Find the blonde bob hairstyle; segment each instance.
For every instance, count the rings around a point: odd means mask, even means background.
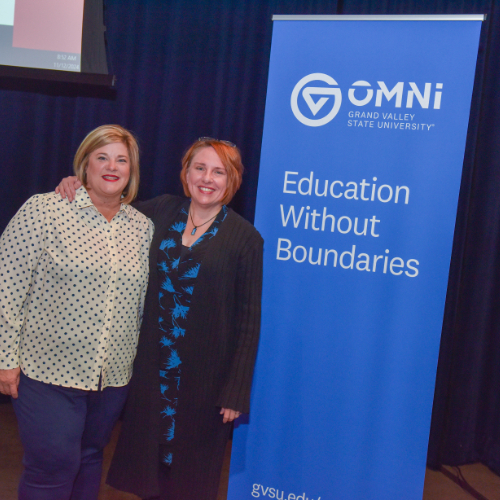
[[[182,162],[182,167],[180,177],[185,195],[191,197],[186,177],[192,161],[195,155],[204,148],[211,147],[215,150],[226,170],[227,174],[227,187],[221,202],[224,205],[230,202],[241,185],[243,172],[244,170],[239,149],[234,145],[226,141],[208,138],[203,138],[194,142],[185,153]]]
[[[139,151],[137,141],[131,132],[118,125],[102,125],[89,133],[81,143],[75,155],[73,163],[74,173],[83,185],[87,188],[87,177],[86,172],[90,154],[97,149],[112,143],[122,142],[127,148],[130,162],[130,178],[125,188],[122,193],[122,203],[129,204],[134,200],[138,193],[140,176],[139,167]]]

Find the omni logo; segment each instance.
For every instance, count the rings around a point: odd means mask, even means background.
[[[334,119],[340,109],[342,98],[341,90],[337,87],[331,87],[339,84],[331,77],[322,73],[313,73],[304,77],[296,84],[291,95],[291,108],[296,118],[302,123],[307,126],[316,127],[324,125]],[[300,96],[302,96],[313,116],[315,116],[329,100],[332,107],[326,116],[318,119],[308,118],[302,114],[299,108],[298,101]],[[321,81],[326,83],[330,87],[310,87],[305,85],[314,81]],[[319,95],[323,96],[315,102],[311,96],[314,95]]]
[[[443,90],[443,83],[434,83],[427,82],[418,86],[416,82],[396,82],[392,88],[388,87],[384,81],[377,81],[378,88],[373,88],[369,82],[362,80],[353,82],[347,93],[348,100],[356,107],[363,107],[371,103],[375,108],[385,106],[392,100],[395,108],[405,108],[410,109],[418,105],[423,109],[431,109],[440,110]],[[295,86],[291,95],[291,108],[296,118],[305,125],[315,127],[324,125],[332,121],[339,112],[342,101],[342,93],[336,81],[331,77],[322,73],[313,73],[302,78]],[[299,109],[299,99],[301,95],[313,116],[316,116],[327,102],[331,109],[323,118],[315,119],[306,117]],[[313,81],[321,81],[326,83],[329,87],[312,87],[306,85]],[[315,102],[311,96],[318,95],[323,96]]]

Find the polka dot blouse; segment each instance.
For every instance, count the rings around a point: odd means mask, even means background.
[[[76,200],[71,203],[54,193],[33,196],[21,208],[8,225],[0,240],[0,370],[18,367],[29,377],[46,383],[87,390],[97,390],[101,373],[101,386],[123,386],[129,382],[132,372],[149,273],[149,248],[153,232],[153,222],[129,205],[122,205],[120,210],[110,222],[96,209],[83,186],[77,192]]]

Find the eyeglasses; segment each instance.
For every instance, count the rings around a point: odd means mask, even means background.
[[[214,141],[219,142],[233,148],[236,148],[236,145],[233,143],[229,141],[225,140],[220,140],[215,138],[209,137],[200,137],[199,139],[198,137],[198,142],[210,141]]]

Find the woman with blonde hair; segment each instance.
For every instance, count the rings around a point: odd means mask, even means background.
[[[128,391],[141,321],[149,271],[148,255],[153,232],[152,221],[129,205],[137,193],[139,182],[139,155],[136,141],[130,132],[117,125],[104,125],[90,132],[79,147],[74,160],[75,174],[83,185],[76,191],[76,202],[70,203],[54,193],[33,196],[24,204],[5,229],[0,241],[2,288],[0,295],[0,391],[12,397],[24,451],[24,468],[19,487],[19,500],[97,500],[100,483],[103,449],[122,410]]]

